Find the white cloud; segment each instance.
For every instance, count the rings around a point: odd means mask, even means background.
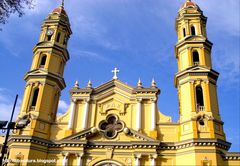
[[[0,88],[0,111],[1,117],[0,115],[0,120],[4,120],[9,121],[10,119],[10,118],[12,111],[14,103],[14,99],[15,99],[13,96],[9,95],[9,91],[3,88]],[[16,106],[14,115],[13,120],[14,121],[15,121],[20,109],[21,98],[20,100],[19,98]]]
[[[208,16],[209,22],[210,25],[217,31],[225,32],[231,35],[238,36],[240,36],[240,14],[239,16],[240,9],[240,5],[239,0],[210,0],[206,2],[201,0],[195,0],[200,7],[203,11],[206,16]]]
[[[109,59],[105,56],[103,56],[100,54],[95,52],[89,51],[73,50],[72,50],[71,54],[76,57],[80,57],[85,58],[96,61],[102,60],[101,61],[109,62],[111,60]]]
[[[61,113],[59,114],[66,112],[69,107],[69,106],[64,100],[60,100],[59,102],[58,109],[59,110],[58,113]]]

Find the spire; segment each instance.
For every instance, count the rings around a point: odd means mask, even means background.
[[[76,81],[74,85],[74,88],[79,88],[79,84],[77,80]]]
[[[61,7],[64,7],[64,0],[62,0]]]
[[[151,87],[156,87],[156,83],[153,77],[151,84]]]
[[[142,88],[142,83],[140,79],[140,77],[137,84],[138,89],[139,88]]]
[[[91,80],[89,80],[87,86],[87,88],[92,88],[92,85]]]

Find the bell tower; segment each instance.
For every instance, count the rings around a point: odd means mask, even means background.
[[[180,9],[176,21],[176,30],[178,37],[178,41],[175,47],[175,53],[178,65],[178,71],[175,76],[175,85],[178,90],[179,106],[180,117],[179,121],[180,125],[179,141],[195,138],[212,138],[225,140],[225,135],[223,129],[223,123],[220,116],[219,111],[217,93],[217,81],[219,73],[212,69],[211,56],[212,43],[208,39],[206,29],[207,17],[204,16],[198,5],[190,0],[187,0]]]
[[[50,124],[55,121],[59,99],[61,92],[65,87],[65,82],[63,77],[64,69],[66,63],[69,59],[69,54],[67,48],[68,40],[72,32],[70,28],[69,20],[67,14],[64,9],[64,5],[62,2],[62,5],[55,9],[47,16],[42,25],[40,35],[39,41],[33,49],[33,54],[34,52],[31,68],[29,72],[25,76],[26,85],[20,113],[19,118],[28,116],[31,120],[30,125],[26,128],[19,132],[20,135],[29,135],[36,136],[41,138],[48,139],[50,134]]]

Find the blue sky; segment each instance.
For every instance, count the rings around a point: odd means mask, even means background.
[[[66,67],[64,76],[67,86],[62,94],[59,106],[59,113],[65,112],[69,104],[69,95],[68,91],[77,79],[81,87],[85,87],[89,79],[92,79],[93,86],[97,86],[111,79],[112,75],[111,70],[115,67],[120,68],[119,79],[135,87],[140,76],[144,87],[150,86],[151,79],[154,77],[158,86],[162,91],[159,97],[158,104],[162,113],[173,117],[173,121],[177,122],[178,116],[178,112],[177,91],[174,87],[173,81],[174,75],[177,71],[177,65],[174,53],[174,46],[177,41],[177,37],[175,31],[175,19],[179,8],[184,0],[101,0],[77,0],[65,1],[65,8],[69,16],[73,33],[68,46],[71,58]],[[240,74],[240,51],[239,2],[235,0],[195,0],[208,18],[207,29],[209,40],[214,43],[212,54],[213,68],[219,72],[220,76],[218,82],[218,95],[221,115],[228,141],[233,143],[231,151],[240,151],[240,103],[240,82],[239,78]],[[30,68],[32,57],[32,49],[37,42],[39,37],[41,23],[48,14],[61,3],[56,0],[35,0],[36,5],[34,9],[30,10],[26,10],[26,14],[21,19],[12,14],[7,24],[0,27],[4,30],[0,34],[0,73],[1,77],[0,86],[0,105],[1,119],[9,118],[15,94],[19,94],[20,98],[16,113],[18,112],[25,85],[23,77]]]

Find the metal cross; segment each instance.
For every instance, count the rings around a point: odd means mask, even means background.
[[[64,7],[64,0],[62,0],[61,6]]]
[[[118,79],[117,74],[118,73],[121,71],[119,70],[115,67],[113,71],[112,69],[112,73],[114,73],[113,79]]]

